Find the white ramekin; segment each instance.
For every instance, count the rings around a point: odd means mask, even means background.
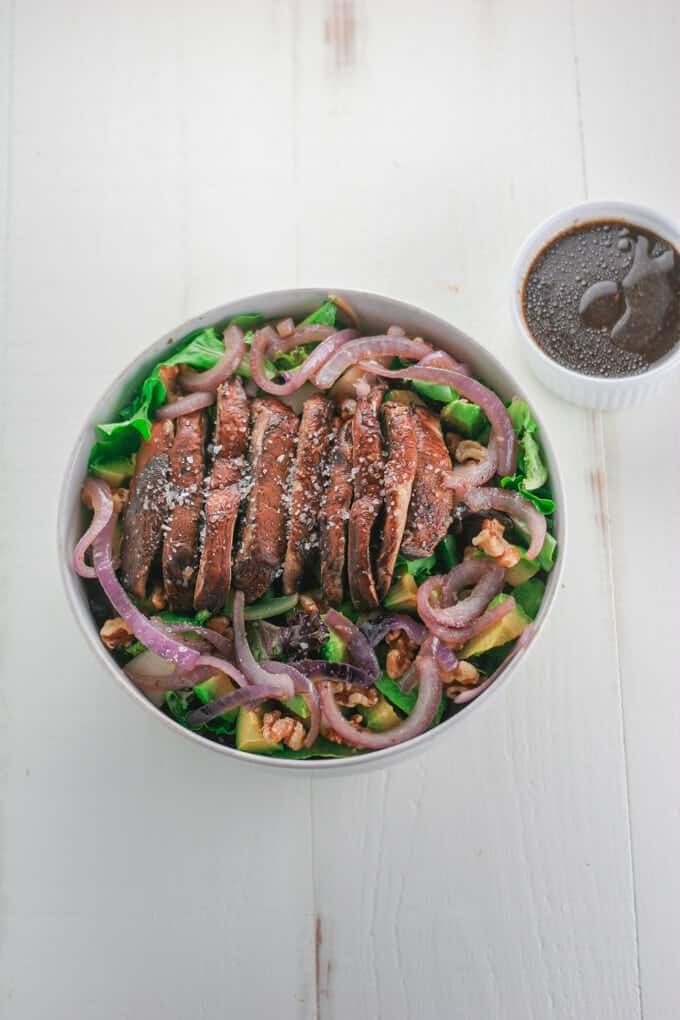
[[[100,662],[138,705],[180,735],[227,758],[271,769],[286,769],[302,774],[318,773],[333,774],[372,770],[416,752],[468,721],[488,703],[524,662],[534,647],[559,590],[566,549],[566,508],[564,484],[548,431],[532,401],[532,412],[538,423],[556,503],[555,536],[560,546],[557,562],[549,576],[542,605],[535,623],[537,631],[527,648],[510,663],[497,682],[461,713],[414,739],[394,747],[353,758],[313,761],[274,759],[222,746],[186,729],[156,708],[131,682],[103,645],[88,604],[83,583],[72,570],[72,550],[86,526],[86,516],[79,500],[96,422],[108,421],[130,398],[152,366],[172,349],[172,345],[195,329],[210,326],[243,312],[260,311],[267,319],[289,314],[298,320],[320,305],[329,293],[340,293],[350,301],[366,328],[380,333],[393,323],[401,324],[410,335],[422,335],[470,366],[476,375],[486,380],[505,400],[524,392],[504,366],[485,348],[442,319],[415,306],[385,296],[335,287],[273,291],[234,300],[180,325],[148,347],[118,375],[92,409],[76,440],[65,471],[58,512],[58,555],[67,597],[82,631]]]
[[[653,396],[662,386],[679,377],[680,359],[680,344],[676,345],[666,356],[642,374],[612,378],[604,378],[586,375],[564,367],[545,354],[533,338],[524,318],[522,307],[522,289],[526,275],[535,257],[546,244],[557,235],[574,226],[588,221],[609,219],[626,221],[633,225],[653,231],[671,243],[680,252],[680,229],[673,221],[645,207],[619,201],[589,201],[566,208],[547,219],[532,232],[518,252],[512,272],[511,309],[525,358],[536,375],[546,387],[567,401],[594,409],[615,410],[634,405]]]

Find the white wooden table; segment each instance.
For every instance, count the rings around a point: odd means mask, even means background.
[[[464,1020],[676,1020],[680,1013],[680,820],[678,728],[678,409],[674,391],[645,410],[602,417],[558,402],[526,374],[515,346],[508,314],[508,274],[514,252],[529,229],[552,210],[585,197],[629,197],[679,216],[680,18],[675,0],[499,1],[316,0],[116,0],[1,0],[3,223],[2,639],[0,1014],[9,1020],[161,1018],[460,1018]],[[314,781],[230,765],[146,718],[92,659],[64,602],[54,559],[55,494],[76,429],[101,389],[140,347],[190,315],[240,294],[295,284],[374,288],[429,307],[485,342],[517,372],[549,424],[562,458],[570,497],[571,548],[559,604],[531,662],[491,704],[416,760],[361,778]]]

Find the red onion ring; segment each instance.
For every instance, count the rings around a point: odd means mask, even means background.
[[[309,728],[304,743],[304,747],[311,747],[317,738],[319,733],[321,717],[320,702],[318,693],[311,680],[293,665],[272,661],[266,663],[265,668],[268,672],[281,675],[292,676],[295,692],[302,696],[309,710]]]
[[[150,618],[151,622],[160,627],[171,635],[180,633],[193,634],[207,642],[220,652],[225,658],[230,659],[233,655],[234,648],[231,640],[208,628],[189,623],[167,622],[158,616]]]
[[[419,363],[419,367],[433,367],[460,372],[461,374],[470,375],[470,367],[463,363],[456,361],[453,357],[443,350],[437,349],[425,356]]]
[[[244,357],[246,350],[243,332],[237,324],[231,324],[224,330],[223,337],[225,350],[224,354],[213,367],[204,371],[196,371],[190,368],[183,369],[179,375],[179,381],[184,390],[189,393],[204,392],[213,392],[225,381],[229,378],[238,367]]]
[[[387,748],[411,739],[427,730],[434,720],[442,695],[442,685],[437,659],[438,639],[430,636],[426,640],[416,660],[416,666],[419,682],[418,698],[413,710],[409,716],[395,727],[382,733],[356,729],[343,715],[335,700],[330,683],[325,682],[320,685],[321,709],[326,722],[343,741],[353,746],[373,750]]]
[[[318,343],[327,339],[338,332],[335,328],[321,324],[308,324],[299,327],[288,334],[284,335],[278,334],[278,326],[276,332],[268,326],[261,329],[271,339],[265,354],[271,357],[277,354],[284,354],[301,346],[312,343]]]
[[[326,338],[309,355],[299,368],[283,383],[276,383],[269,379],[265,371],[264,362],[271,345],[271,337],[267,327],[255,332],[250,350],[250,366],[253,379],[263,391],[279,396],[287,396],[295,392],[306,382],[331,358],[346,344],[358,335],[356,331],[348,329],[336,332]],[[299,346],[299,342],[290,346]]]
[[[534,634],[534,629],[533,625],[528,625],[519,637],[513,648],[501,665],[485,680],[481,684],[475,688],[461,692],[452,699],[454,704],[466,704],[477,698],[480,694],[494,683],[520,651],[524,649],[529,643]]]
[[[201,655],[196,666],[205,666],[217,671],[225,675],[236,682],[239,687],[247,686],[248,682],[242,672],[234,665],[223,658],[211,655]]]
[[[424,343],[397,336],[380,335],[373,337],[364,337],[353,340],[345,345],[343,349],[327,360],[317,372],[313,380],[319,389],[329,389],[344,371],[352,365],[373,358],[386,356],[399,357],[417,361],[431,352],[432,348]],[[373,374],[386,374],[381,365],[379,370],[373,367],[369,369]]]
[[[495,475],[497,468],[497,461],[495,437],[492,435],[484,457],[478,462],[472,461],[462,464],[456,464],[452,472],[444,479],[443,484],[445,488],[453,490],[456,500],[462,500],[470,489],[484,485]]]
[[[453,671],[456,667],[458,663],[458,659],[452,648],[440,641],[439,645],[436,651],[436,659],[441,676],[447,674]],[[415,686],[417,679],[416,663],[414,661],[403,676],[397,680],[397,684],[404,693],[410,693]]]
[[[152,692],[163,692],[167,690],[176,690],[194,686],[211,675],[208,671],[201,667],[196,667],[189,673],[178,671],[176,666],[166,659],[159,657],[156,653],[146,650],[134,658],[124,666],[124,672],[133,683],[145,693]]]
[[[530,544],[526,554],[527,559],[535,559],[539,554],[544,544],[547,530],[546,518],[526,499],[520,493],[498,488],[480,488],[469,491],[465,497],[465,502],[469,509],[475,512],[481,512],[492,509],[507,513],[519,527],[528,530],[530,537]]]
[[[360,629],[356,626],[342,614],[334,609],[330,609],[324,617],[324,621],[329,628],[340,637],[346,646],[348,658],[353,665],[357,667],[374,681],[380,676],[380,667],[375,652]]]
[[[470,623],[480,615],[490,602],[502,589],[504,581],[504,570],[487,559],[477,558],[467,560],[456,566],[446,575],[435,576],[428,579],[419,587],[417,595],[418,613],[429,629],[434,625],[449,628],[461,628]],[[461,601],[457,601],[459,590],[474,584],[472,592]],[[433,606],[431,599],[432,594],[439,594],[440,606]]]
[[[93,562],[97,577],[104,592],[118,614],[125,622],[134,636],[149,649],[161,657],[175,663],[181,671],[189,671],[195,667],[200,656],[199,652],[165,634],[160,630],[134,606],[116,576],[112,558],[112,536],[118,516],[114,512],[105,527],[95,540],[93,547]]]
[[[93,516],[89,526],[76,545],[73,554],[73,566],[76,573],[83,578],[93,579],[97,576],[94,568],[86,564],[84,556],[96,538],[106,526],[113,514],[113,502],[111,490],[108,484],[98,479],[87,477],[83,485],[83,493],[90,498],[93,510]]]
[[[455,649],[459,649],[470,639],[495,624],[501,619],[513,611],[516,607],[515,599],[511,596],[486,611],[471,623],[464,627],[452,628],[439,624],[434,624],[429,628],[430,632]]]
[[[190,727],[197,729],[218,717],[225,712],[237,707],[255,704],[271,698],[279,698],[281,694],[281,685],[270,678],[268,683],[249,684],[217,699],[211,701],[192,712],[187,717],[187,722]]]
[[[500,398],[490,389],[471,377],[458,371],[418,365],[400,370],[386,370],[371,360],[361,364],[366,370],[383,377],[424,381],[452,387],[464,397],[480,406],[489,420],[497,444],[498,473],[504,476],[515,474],[517,450],[516,436],[512,423]]]
[[[245,628],[244,607],[245,603],[243,592],[238,591],[234,594],[232,617],[232,624],[234,632],[235,652],[236,661],[248,683],[256,685],[272,683],[272,675],[263,668],[255,659],[249,646]],[[294,693],[294,684],[290,674],[277,678],[278,690],[277,698],[284,700],[292,697]]]
[[[182,415],[187,415],[212,405],[216,399],[216,392],[195,392],[187,396],[165,405],[156,411],[156,420],[164,420],[173,419]]]
[[[408,637],[419,645],[423,643],[427,636],[427,629],[411,617],[404,614],[376,614],[367,617],[359,623],[359,627],[373,649],[379,644],[390,631],[395,630],[405,631]]]

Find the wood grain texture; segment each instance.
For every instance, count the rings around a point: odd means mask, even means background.
[[[679,424],[676,380],[644,411],[605,416],[604,425],[607,459],[607,512],[611,523],[619,650],[623,691],[639,941],[642,1008],[645,1020],[673,1020],[680,1015],[680,988],[676,979],[680,948],[680,886],[677,863],[680,852],[680,794],[678,788],[678,733],[680,720],[676,634],[680,595],[675,524],[680,497],[680,468],[677,439]],[[680,18],[676,4],[655,0],[636,18],[620,18],[617,3],[576,4],[574,21],[583,103],[583,131],[589,187],[594,197],[607,193],[654,207],[679,220],[680,206],[675,168],[680,150],[676,132],[667,130],[680,116],[676,53],[680,44]],[[641,32],[654,59],[653,70],[639,59]]]
[[[412,765],[365,779],[313,789],[316,903],[323,929],[320,968],[322,1016],[599,1017],[639,1017],[637,969],[620,698],[607,536],[600,503],[604,452],[598,420],[547,396],[519,366],[507,314],[509,265],[527,229],[553,209],[582,197],[582,166],[576,79],[568,9],[523,4],[521,17],[508,5],[459,5],[442,19],[438,3],[424,3],[391,17],[387,4],[355,5],[355,65],[338,69],[317,46],[324,19],[305,18],[299,50],[309,55],[301,69],[298,93],[300,189],[306,201],[300,245],[301,283],[338,278],[422,301],[491,346],[524,379],[530,396],[543,411],[565,461],[572,539],[563,595],[536,655],[507,692],[456,734],[456,738]],[[334,155],[340,187],[329,204],[329,178],[316,172],[316,153],[341,138],[352,141]],[[321,223],[335,243],[320,244]]]
[[[95,664],[66,608],[56,571],[53,517],[61,471],[81,419],[97,392],[140,346],[194,310],[276,279],[293,220],[286,212],[291,169],[286,88],[270,89],[252,58],[252,39],[271,38],[270,72],[289,76],[290,30],[286,8],[253,7],[247,19],[227,18],[213,4],[119,5],[115,9],[75,2],[24,2],[15,13],[11,166],[10,287],[4,368],[7,377],[32,379],[3,398],[4,433],[22,439],[7,445],[3,475],[3,519],[22,522],[4,535],[3,580],[9,638],[2,643],[8,774],[3,780],[2,1015],[12,1019],[223,1017],[236,1005],[239,1017],[310,1017],[315,999],[308,784],[251,775],[176,739],[153,719],[146,719]],[[264,241],[275,219],[280,236],[271,247]],[[280,184],[263,200],[270,175]],[[278,152],[267,154],[267,137]]]
[[[629,412],[603,419],[547,395],[519,361],[508,314],[508,272],[517,246],[539,218],[585,195],[630,197],[677,213],[675,139],[667,135],[678,119],[678,12],[670,0],[651,0],[643,12],[606,0],[436,3],[377,0],[271,0],[246,6],[205,0],[89,5],[73,0],[0,0],[0,128],[10,155],[0,163],[3,353],[6,378],[27,381],[6,391],[2,406],[2,450],[2,679],[0,771],[0,1012],[10,1020],[149,1017],[456,1018],[463,1020],[676,1020],[680,1004],[674,978],[679,940],[677,741],[678,706],[671,635],[679,601],[666,508],[678,506],[677,415],[672,389],[653,409],[653,421]],[[138,348],[189,315],[240,294],[297,283],[382,290],[432,308],[485,343],[511,367],[552,429],[569,490],[570,550],[561,599],[531,659],[507,688],[431,751],[386,772],[318,782],[250,773],[177,739],[122,696],[92,660],[63,602],[56,570],[51,519],[64,462],[87,407]],[[643,37],[657,55],[640,60]]]

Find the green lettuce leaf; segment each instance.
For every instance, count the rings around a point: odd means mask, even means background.
[[[321,324],[331,326],[336,326],[337,308],[333,301],[327,300],[322,305],[303,320],[301,325],[312,324]]]
[[[110,462],[126,458],[137,451],[142,441],[149,439],[155,412],[166,401],[166,389],[159,377],[159,369],[163,366],[185,364],[199,371],[207,370],[215,365],[224,352],[224,344],[218,333],[218,327],[211,326],[194,331],[185,338],[176,352],[157,364],[143,382],[138,393],[128,406],[122,409],[117,421],[96,425],[97,440],[91,449],[88,464],[89,471],[100,469]],[[262,324],[263,318],[254,312],[234,317],[231,321],[252,328]]]
[[[418,696],[418,689],[406,693],[402,691],[397,682],[391,679],[384,672],[376,682],[375,686],[388,701],[405,714],[409,715],[415,706]],[[440,722],[448,700],[443,696],[432,724],[434,726]]]
[[[406,573],[411,574],[419,585],[434,573],[437,563],[436,554],[429,557],[409,560],[402,556],[398,555],[395,566],[397,574],[400,576]]]
[[[545,590],[545,584],[541,579],[534,577],[523,582],[514,588],[513,594],[517,603],[531,619],[535,619],[541,604]]]
[[[335,743],[320,735],[310,748],[302,748],[298,750],[294,750],[284,747],[270,754],[271,758],[282,758],[296,760],[303,760],[315,757],[330,758],[337,758],[352,757],[364,753],[359,749],[351,748],[345,745]]]

